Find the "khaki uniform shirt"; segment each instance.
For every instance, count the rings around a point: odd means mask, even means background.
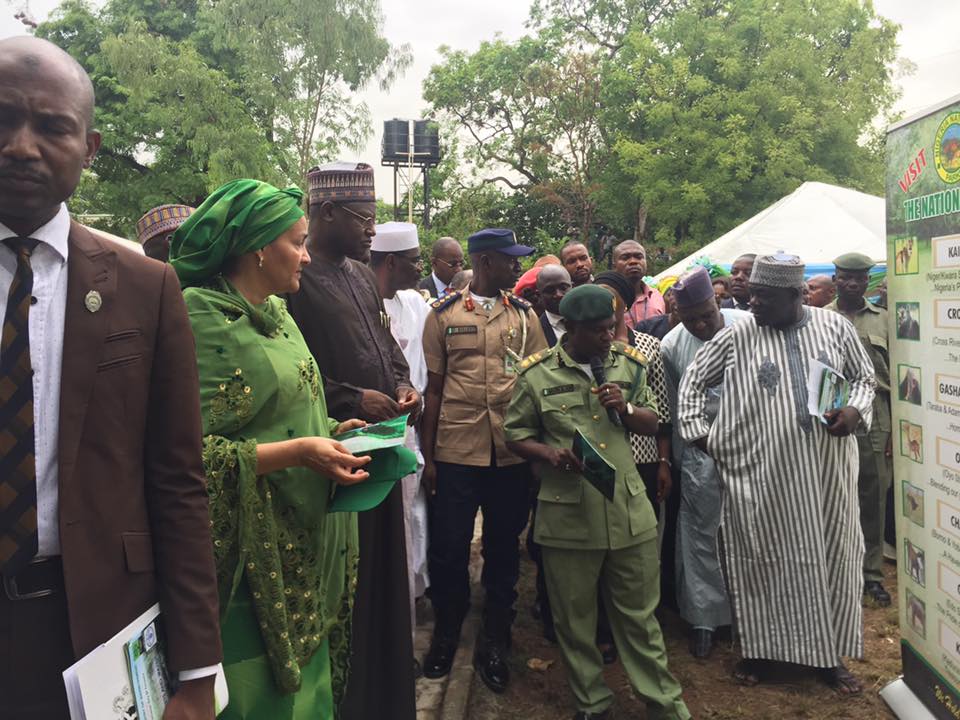
[[[657,521],[642,480],[635,465],[627,431],[611,423],[597,396],[590,391],[595,385],[593,379],[559,345],[525,360],[507,415],[506,432],[509,441],[533,440],[558,448],[571,448],[576,429],[583,434],[616,470],[614,501],[610,502],[580,474],[544,466],[538,469],[541,481],[535,530],[535,541],[547,547],[578,549],[621,549],[656,537]],[[657,403],[646,381],[646,358],[634,348],[616,342],[605,362],[607,380],[620,386],[626,401],[638,408],[646,407],[657,413]]]
[[[507,292],[495,299],[489,312],[471,298],[469,292],[456,292],[432,303],[433,312],[426,319],[423,337],[423,348],[428,371],[444,378],[434,457],[436,461],[488,468],[494,448],[497,466],[510,466],[524,461],[506,450],[503,430],[504,418],[517,376],[517,370],[523,358],[548,347],[539,320],[528,303]]]
[[[825,309],[840,313],[849,319],[854,326],[862,345],[873,363],[877,385],[874,402],[873,423],[872,429],[882,432],[891,432],[890,387],[890,375],[888,349],[888,311],[865,299],[865,305],[852,316],[840,312],[836,300],[827,305]]]

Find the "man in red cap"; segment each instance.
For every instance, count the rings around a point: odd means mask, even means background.
[[[544,308],[537,287],[537,279],[543,267],[535,266],[523,274],[514,286],[513,293],[527,301],[533,307],[534,311],[538,316],[542,314]]]

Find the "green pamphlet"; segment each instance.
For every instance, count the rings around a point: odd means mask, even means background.
[[[614,501],[616,470],[589,441],[578,429],[573,440],[573,452],[583,465],[582,474],[587,480],[593,486],[610,501]]]
[[[405,439],[409,415],[405,414],[396,418],[348,431],[336,436],[334,439],[342,444],[352,453],[356,455],[366,454],[373,450],[403,445]]]
[[[370,476],[367,480],[353,485],[337,485],[328,512],[361,512],[375,508],[388,496],[397,481],[417,470],[417,460],[415,454],[403,446],[406,434],[408,414],[397,418],[349,431],[334,438],[355,455],[371,455],[371,462],[363,468]]]

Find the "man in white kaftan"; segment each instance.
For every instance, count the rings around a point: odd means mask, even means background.
[[[414,287],[422,264],[416,226],[409,223],[390,222],[377,226],[371,246],[371,268],[375,273],[392,335],[397,342],[408,364],[411,384],[422,395],[427,383],[427,372],[422,340],[424,324],[430,310],[428,302]],[[418,456],[417,471],[401,479],[407,552],[408,582],[410,590],[411,626],[415,630],[415,599],[423,595],[429,585],[427,570],[427,506],[426,493],[420,482],[423,464],[418,435],[414,428],[409,428],[405,445]]]
[[[750,305],[753,316],[721,331],[699,351],[680,384],[678,420],[683,438],[705,450],[714,458],[724,489],[722,536],[729,593],[745,660],[738,664],[735,676],[746,685],[761,681],[768,659],[820,668],[824,681],[842,693],[858,693],[863,687],[843,665],[842,656],[861,657],[863,649],[861,597],[864,544],[859,522],[857,443],[852,434],[861,422],[869,427],[875,382],[873,367],[849,321],[835,313],[802,306],[803,263],[797,257],[781,254],[756,259],[750,286]],[[810,361],[816,359],[842,374],[851,384],[848,405],[815,418],[808,410],[807,383]],[[709,388],[722,381],[725,387],[713,426],[705,415]]]

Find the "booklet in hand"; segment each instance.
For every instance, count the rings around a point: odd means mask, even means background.
[[[355,455],[361,455],[366,454],[373,450],[403,445],[405,440],[409,414],[405,414],[396,418],[347,431],[333,438],[346,447],[348,451]]]
[[[838,372],[818,360],[810,359],[807,390],[808,394],[808,410],[811,415],[818,417],[823,424],[828,424],[824,416],[826,412],[848,406],[851,389],[850,383]]]
[[[370,477],[354,485],[337,485],[328,512],[361,512],[375,508],[388,496],[397,481],[417,470],[417,459],[415,454],[403,446],[406,437],[408,414],[397,418],[349,431],[334,438],[356,456],[371,455],[371,462],[361,470],[369,471]]]
[[[573,452],[583,465],[582,475],[602,494],[610,501],[614,501],[616,470],[589,441],[578,429],[573,440]]]
[[[63,672],[71,720],[97,720],[104,718],[160,720],[169,699],[176,692],[178,684],[176,674],[170,671],[166,663],[164,625],[159,605],[155,604],[114,636],[93,650]],[[229,698],[224,672],[222,666],[217,669],[214,688],[215,711],[218,715],[227,705]]]

